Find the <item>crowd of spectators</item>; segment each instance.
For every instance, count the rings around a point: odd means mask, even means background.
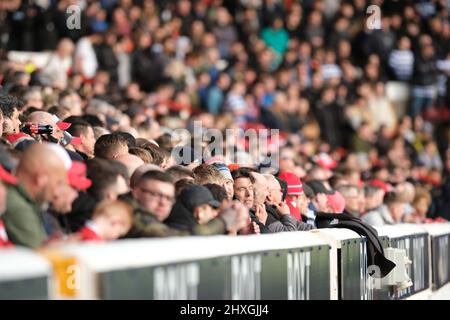
[[[450,80],[450,43],[449,2],[444,0],[403,1],[217,0],[101,0],[5,0],[0,3],[0,247],[16,244],[34,248],[59,243],[90,240],[107,241],[123,238],[226,234],[242,235],[318,229],[317,216],[323,213],[345,214],[374,226],[402,223],[430,223],[450,220]],[[238,129],[262,132],[266,129],[278,129],[280,134],[263,136],[271,144],[265,156],[277,159],[276,166],[267,167],[250,153],[248,140]],[[215,129],[225,137],[218,151],[210,152],[210,141],[194,131],[196,121],[206,131]],[[395,104],[386,92],[390,82],[408,90],[409,98],[405,104]],[[47,53],[44,64],[12,59],[16,51]],[[366,9],[370,4],[380,7],[380,29],[372,29]],[[73,5],[81,9],[79,18],[66,9]],[[80,28],[68,26],[68,19],[79,19]],[[187,129],[189,136],[178,136],[178,129]],[[232,138],[224,133],[231,129],[238,133]],[[226,155],[232,148],[235,159]]]

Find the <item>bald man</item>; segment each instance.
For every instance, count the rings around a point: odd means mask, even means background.
[[[312,226],[298,220],[293,216],[291,214],[289,206],[282,200],[283,194],[280,183],[278,181],[273,175],[269,174],[262,175],[266,180],[266,185],[268,189],[266,200],[266,208],[269,217],[268,219],[269,223],[268,227],[271,232],[294,231],[304,231],[312,229]]]
[[[250,174],[254,180],[253,186],[254,192],[254,200],[253,209],[255,210],[255,214],[261,223],[267,226],[268,224],[268,214],[264,203],[266,198],[268,194],[268,190],[266,180],[263,175],[256,172],[250,172]]]
[[[126,169],[127,167],[128,177],[132,178],[131,177],[136,169],[144,164],[144,162],[142,159],[135,155],[129,154],[125,154],[117,157],[115,160],[120,162],[125,165]]]
[[[163,171],[162,168],[154,164],[145,163],[134,170],[134,171],[131,177],[130,178],[130,187],[133,189],[143,174],[149,171],[155,171],[153,170],[159,171]]]
[[[63,138],[64,137],[63,132],[56,124],[55,117],[54,119],[53,115],[47,112],[41,111],[35,111],[30,114],[27,118],[27,122],[36,123],[34,124],[50,125],[53,127],[53,131],[51,135],[49,136],[49,140],[50,142],[59,143]]]
[[[51,200],[55,197],[57,192],[67,184],[67,174],[66,170],[67,166],[55,148],[48,144],[34,144],[25,150],[17,167],[16,176],[19,184],[8,186],[6,211],[3,218],[8,236],[13,243],[31,248],[37,248],[41,246],[47,238],[43,223],[42,210],[46,208]]]

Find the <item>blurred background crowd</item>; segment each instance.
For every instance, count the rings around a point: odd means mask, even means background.
[[[450,43],[449,0],[400,1],[256,0],[100,0],[5,0],[0,2],[0,133],[2,137],[0,201],[5,240],[36,248],[51,239],[114,239],[122,237],[231,233],[242,234],[302,230],[317,227],[316,216],[321,212],[348,214],[372,225],[436,222],[450,220],[450,109],[449,105]],[[194,139],[184,141],[180,152],[192,155],[191,161],[180,163],[173,159],[173,148],[182,141],[173,137],[174,130],[182,128],[193,131],[193,121],[200,121],[203,129],[255,129],[279,129],[280,135],[271,140],[270,153],[278,156],[278,167],[259,174],[265,166],[251,157],[245,136],[224,140],[222,149],[233,148],[239,159],[203,152],[200,158],[195,148],[206,149],[207,141],[196,147]],[[379,7],[380,28],[374,29],[370,20],[378,17],[366,12],[369,4]]]

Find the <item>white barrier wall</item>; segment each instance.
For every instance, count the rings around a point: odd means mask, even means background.
[[[412,262],[406,266],[406,270],[408,277],[412,280],[412,285],[404,289],[391,292],[391,299],[429,299],[431,296],[431,285],[432,281],[431,274],[431,267],[432,261],[431,256],[430,237],[428,233],[422,225],[412,224],[401,224],[403,225],[376,227],[377,231],[380,236],[385,236],[389,238],[389,247],[401,249],[405,249],[406,257]],[[448,232],[450,232],[447,225]]]
[[[275,234],[240,237],[219,236],[124,240],[106,244],[76,244],[35,252],[20,248],[0,250],[0,299],[7,299],[186,299],[246,299],[250,300],[267,299],[350,299],[355,300],[390,299],[450,299],[450,267],[449,254],[450,224],[430,225],[402,225],[377,228],[384,247],[400,248],[411,262],[406,269],[407,274],[412,280],[412,285],[402,289],[385,285],[370,276],[367,261],[366,239],[348,229],[321,229],[308,232],[288,232]]]
[[[49,262],[41,256],[30,250],[22,248],[0,249],[0,300],[13,299],[46,299],[50,298],[49,293],[49,282],[51,278],[51,266]]]
[[[159,239],[126,240],[106,245],[97,244],[68,246],[58,249],[59,253],[67,257],[75,257],[80,270],[79,287],[73,294],[74,298],[93,299],[258,299],[330,299],[330,283],[329,264],[330,248],[327,242],[312,233],[302,233],[283,233],[260,236],[234,237],[224,236]]]

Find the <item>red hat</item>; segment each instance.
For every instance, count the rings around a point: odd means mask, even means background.
[[[71,168],[67,171],[69,183],[73,188],[81,190],[85,190],[89,188],[92,184],[92,181],[86,177],[87,167],[84,163],[77,161],[72,161],[72,163]]]
[[[60,121],[55,124],[57,125],[59,129],[64,131],[68,129],[69,127],[70,129],[71,123]]]
[[[231,171],[232,171],[236,170],[240,168],[240,165],[239,164],[231,163],[233,164],[229,164],[228,167],[230,170]]]
[[[304,193],[303,189],[303,185],[299,177],[294,174],[290,172],[282,172],[278,177],[286,182],[288,186],[288,189],[287,194],[290,195],[301,195]]]
[[[70,144],[74,145],[78,145],[82,144],[82,140],[81,137],[78,137],[72,136],[72,141],[71,139]]]
[[[64,138],[63,141],[63,145],[67,145],[70,144],[75,145],[79,145],[83,142],[82,141],[81,137],[77,137],[73,136],[68,132],[67,131],[63,131]]]
[[[321,153],[313,157],[313,161],[321,167],[329,170],[333,169],[337,166],[337,162],[329,155],[326,153]]]
[[[55,115],[53,115],[53,119],[55,124],[57,125],[59,129],[64,131],[71,127],[71,123],[67,122],[64,122],[59,119],[60,118]]]
[[[373,186],[379,187],[380,188],[384,190],[384,192],[390,192],[392,190],[392,186],[390,184],[386,183],[381,180],[377,179],[376,179],[369,181],[368,185]]]
[[[343,196],[337,191],[336,191],[332,194],[325,195],[327,196],[329,206],[333,209],[333,213],[341,213],[344,211],[345,205],[345,200]]]
[[[17,183],[17,178],[4,169],[3,166],[0,165],[0,180],[12,185],[18,184]]]

